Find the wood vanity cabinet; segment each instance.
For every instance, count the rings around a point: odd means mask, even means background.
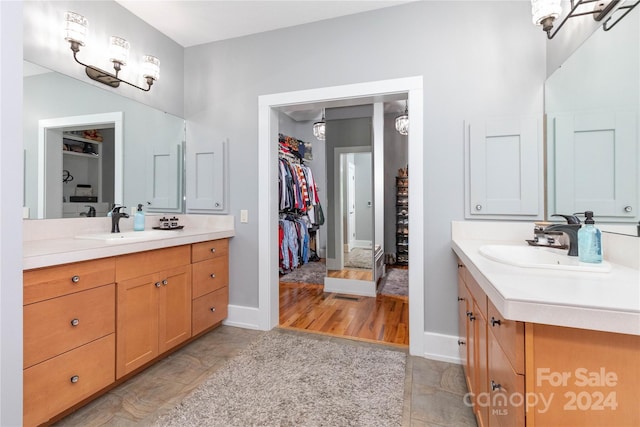
[[[116,262],[117,297],[117,348],[116,377],[120,378],[151,361],[159,355],[185,341],[191,337],[191,279],[190,246],[186,245],[131,254],[117,257]]]
[[[193,290],[192,313],[192,329],[193,335],[197,335],[225,319],[228,312],[228,287],[229,281],[228,262],[228,239],[217,240],[197,243],[192,245]]]
[[[153,362],[195,336],[217,325],[227,317],[229,272],[228,267],[228,238],[94,260],[23,271],[24,292],[24,426],[32,426],[51,422],[76,405],[105,391],[118,380],[140,368]]]
[[[482,397],[487,395],[488,390],[487,371],[487,323],[486,319],[487,313],[487,297],[473,280],[463,264],[459,263],[458,287],[459,291],[458,298],[459,304],[459,319],[464,319],[465,329],[458,342],[460,346],[466,346],[465,375],[470,394],[470,401],[473,405],[473,409],[478,425],[483,427],[488,425],[488,407],[483,404]],[[466,339],[466,345],[461,343]]]
[[[113,257],[97,260],[23,271],[24,297],[23,317],[24,323],[23,422],[26,427],[46,422],[59,413],[92,395],[115,381],[115,262]]]
[[[640,407],[638,403],[638,385],[640,381],[640,337],[638,336],[516,321],[505,319],[462,263],[458,261],[458,294],[460,329],[461,357],[477,420],[479,426],[502,427],[598,426],[640,426]]]

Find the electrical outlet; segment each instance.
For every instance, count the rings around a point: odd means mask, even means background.
[[[240,222],[243,223],[248,223],[248,210],[241,210],[240,213]]]

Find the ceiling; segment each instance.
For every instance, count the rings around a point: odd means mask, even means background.
[[[256,1],[234,0],[114,0],[119,4],[185,48],[202,44],[334,18],[398,5],[417,0],[349,0],[345,1],[331,0],[260,0]],[[405,95],[388,96],[384,99],[356,100],[321,103],[283,107],[282,111],[296,121],[317,120],[321,118],[321,109],[381,101],[385,102],[385,113],[397,113],[404,110]]]
[[[121,5],[146,22],[182,46],[186,47],[278,29],[403,4],[413,0],[352,0],[346,1],[328,0],[250,1],[238,0],[232,1],[214,0],[210,1],[182,0],[115,0]]]

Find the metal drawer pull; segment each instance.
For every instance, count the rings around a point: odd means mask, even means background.
[[[216,251],[216,249],[215,248],[211,248],[211,253],[215,253]]]
[[[458,340],[457,342],[459,346],[462,345],[466,345],[466,342],[463,340]]]
[[[155,284],[156,288],[160,288],[161,286],[161,282],[156,282]]]
[[[626,206],[624,209],[625,212],[628,213],[632,212],[632,210],[633,210],[631,206]]]
[[[77,275],[76,275],[72,277],[71,280],[74,283],[78,283],[80,281],[80,277]]]
[[[476,319],[472,312],[468,312],[466,313],[470,321],[474,321]]]
[[[491,325],[494,326],[498,325],[499,327],[501,324],[501,320],[499,319],[496,320],[492,315],[492,317],[490,321]]]
[[[215,273],[211,273],[210,276],[213,280],[216,276]]]
[[[496,383],[492,380],[491,381],[491,390],[494,391],[499,390],[503,387],[500,384]]]
[[[77,375],[75,375],[70,378],[70,382],[75,384],[76,383],[79,381],[79,376]]]
[[[462,297],[460,297],[458,295],[457,300],[458,301],[463,301],[466,299]]]
[[[72,319],[70,323],[71,323],[72,327],[73,325],[74,327],[79,325],[79,319],[75,318],[73,319]]]
[[[211,312],[215,312],[216,310],[216,308],[215,307],[211,307],[210,310]]]
[[[166,279],[165,278],[162,282],[162,284],[166,286],[168,284],[168,280]]]

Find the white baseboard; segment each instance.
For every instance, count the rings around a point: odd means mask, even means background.
[[[370,240],[354,240],[353,242],[352,249],[354,248],[358,248],[371,249],[372,247],[372,241]]]
[[[458,336],[445,335],[436,333],[426,332],[424,334],[424,349],[423,353],[425,358],[457,364],[461,364],[462,362],[459,355]]]
[[[228,314],[227,319],[223,321],[224,325],[232,326],[247,329],[261,330],[259,319],[259,309],[254,307],[249,307],[233,305],[228,305]]]
[[[376,297],[376,283],[372,281],[357,280],[327,277],[324,277],[324,292],[330,292],[355,295]]]

